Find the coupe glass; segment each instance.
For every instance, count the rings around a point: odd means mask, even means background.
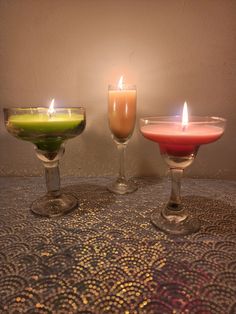
[[[124,194],[133,192],[138,189],[134,182],[127,180],[125,173],[125,167],[124,163],[125,159],[125,150],[134,130],[136,119],[136,86],[132,85],[123,85],[120,89],[116,86],[108,85],[108,118],[109,126],[114,142],[116,143],[119,154],[119,172],[118,177],[115,182],[108,186],[108,190],[117,194]]]
[[[60,108],[49,112],[48,108],[40,107],[29,107],[27,108],[4,108],[4,115],[5,125],[8,132],[19,139],[29,141],[34,144],[37,157],[42,161],[45,168],[45,174],[47,191],[46,195],[34,201],[31,206],[31,210],[36,214],[43,216],[58,216],[66,213],[77,207],[78,203],[77,199],[73,196],[65,193],[61,193],[60,186],[59,159],[63,156],[65,149],[64,145],[66,140],[76,137],[84,130],[86,121],[85,116],[85,109],[82,107]]]
[[[200,227],[199,220],[191,216],[189,212],[191,209],[187,202],[181,202],[180,190],[181,188],[181,180],[184,169],[192,164],[197,154],[200,145],[210,143],[216,141],[223,135],[226,123],[226,119],[215,117],[199,117],[195,116],[191,117],[187,127],[183,127],[180,122],[181,118],[178,116],[163,117],[158,116],[154,117],[140,118],[140,131],[144,137],[159,144],[161,156],[170,168],[172,185],[170,198],[166,206],[163,206],[154,212],[151,217],[151,221],[155,226],[164,231],[171,234],[189,234],[198,231]]]

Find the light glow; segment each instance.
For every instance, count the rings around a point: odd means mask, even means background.
[[[124,85],[123,80],[123,76],[121,76],[118,83],[118,89],[122,90],[123,88],[123,83]]]
[[[183,107],[182,118],[182,125],[183,131],[188,125],[189,120],[188,115],[188,111],[187,104],[186,100]]]
[[[48,115],[53,115],[51,114],[55,113],[54,104],[55,99],[52,99],[51,103],[48,110]]]

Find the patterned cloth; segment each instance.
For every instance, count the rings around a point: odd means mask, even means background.
[[[106,187],[111,180],[107,178],[63,178],[63,190],[72,193],[79,199],[80,208],[65,216],[51,219],[34,216],[29,209],[31,202],[44,193],[45,186],[42,178],[0,178],[0,313],[51,313],[110,314],[114,313],[133,314],[137,313],[158,314],[180,313],[217,314],[236,313],[236,182],[215,180],[184,179],[182,191],[184,200],[191,204],[192,214],[199,217],[202,226],[200,232],[187,236],[176,237],[165,234],[154,227],[150,222],[150,213],[166,202],[169,196],[170,184],[169,180],[147,179],[136,179],[139,188],[135,193],[123,196],[114,195],[107,191]]]

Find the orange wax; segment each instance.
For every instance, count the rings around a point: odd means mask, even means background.
[[[124,141],[128,139],[132,134],[135,126],[136,114],[136,90],[128,89],[120,89],[122,90],[116,89],[118,90],[108,90],[108,108],[109,126],[111,131],[116,138]]]

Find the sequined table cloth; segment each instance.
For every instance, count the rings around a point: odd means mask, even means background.
[[[62,178],[63,189],[72,193],[79,199],[80,208],[63,217],[50,219],[35,216],[28,210],[31,202],[45,192],[43,178],[0,178],[0,313],[51,313],[110,314],[114,313],[133,314],[168,314],[173,313],[236,314],[236,181],[184,179],[183,184],[183,197],[191,203],[192,214],[198,216],[201,221],[202,227],[198,233],[188,236],[174,237],[157,230],[150,222],[150,214],[155,208],[168,199],[170,188],[169,180],[147,179],[137,179],[138,191],[127,196],[118,196],[108,192],[105,187],[111,180],[107,178]]]

